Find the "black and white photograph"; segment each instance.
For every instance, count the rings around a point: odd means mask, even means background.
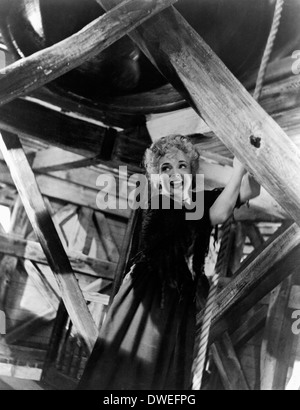
[[[300,391],[300,0],[0,0],[0,391],[98,391],[97,405],[149,406],[158,405],[198,406],[203,402],[201,391]]]

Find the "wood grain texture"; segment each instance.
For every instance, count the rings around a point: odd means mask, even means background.
[[[14,133],[27,140],[33,139],[37,141],[65,149],[76,154],[89,158],[93,157],[97,157],[101,163],[111,167],[116,167],[122,163],[124,164],[124,158],[128,159],[127,166],[135,172],[141,170],[140,166],[143,155],[150,142],[134,132],[136,128],[131,129],[132,133],[128,135],[123,132],[118,133],[116,130],[107,128],[69,116],[34,103],[22,100],[16,100],[0,108],[0,126],[3,130]],[[143,129],[143,127],[139,127],[138,130]]]
[[[3,311],[6,305],[6,301],[7,291],[10,286],[12,276],[16,270],[18,262],[18,258],[13,256],[4,255],[0,263],[0,307]],[[10,232],[13,233],[21,238],[24,237],[27,231],[29,224],[28,218],[22,203],[20,197],[18,197],[14,205],[11,219],[11,223]]]
[[[69,261],[56,230],[53,222],[45,204],[19,139],[15,134],[3,133],[0,139],[0,148],[10,170],[13,179],[18,190],[29,219],[38,237],[49,264],[59,284],[63,299],[69,314],[75,327],[91,351],[98,335],[97,328],[91,316]]]
[[[100,174],[90,172],[83,170],[81,175],[84,176],[89,175],[94,178],[90,180],[90,187],[81,184],[79,179],[76,178],[76,173],[72,179],[72,174],[69,173],[67,179],[57,178],[53,175],[36,174],[36,179],[40,190],[43,195],[51,198],[64,201],[71,204],[87,207],[99,212],[99,208],[97,204],[101,203],[102,197],[98,196],[101,187],[97,188],[96,181]],[[117,217],[124,221],[128,220],[131,214],[131,209],[127,209],[127,200],[124,198],[118,198],[118,200],[122,205],[123,209],[107,209],[103,210],[104,213],[113,216]],[[14,185],[14,182],[4,162],[0,160],[0,168],[1,172],[0,181],[8,185]],[[94,181],[94,185],[92,188],[92,181]],[[61,176],[65,176],[63,173]]]
[[[295,264],[294,274],[282,282],[273,292],[271,297],[261,350],[261,390],[284,391],[286,386],[290,368],[296,359],[293,346],[297,345],[299,336],[293,334],[292,330],[293,322],[292,315],[295,309],[291,308],[289,304],[292,288],[300,284],[298,270],[298,266]]]
[[[241,267],[230,284],[218,295],[215,309],[213,317],[213,322],[211,334],[211,341],[214,341],[216,338],[230,327],[234,328],[236,320],[244,313],[245,313],[268,294],[287,277],[294,272],[295,265],[300,261],[300,229],[295,223],[288,228],[282,228],[262,247],[254,251]],[[202,313],[198,317],[198,323],[201,323]]]
[[[233,345],[230,337],[227,331],[220,339],[211,346],[212,355],[215,363],[217,367],[223,384],[225,389],[232,391],[246,391],[250,390],[246,380],[245,375],[240,362],[238,358]]]
[[[0,234],[0,252],[9,255],[13,255],[19,258],[28,259],[34,262],[43,264],[47,266],[48,262],[40,244],[36,242],[23,240],[15,236],[4,234]],[[98,278],[101,277],[108,280],[113,280],[114,272],[116,268],[116,264],[111,262],[99,260],[85,255],[78,251],[70,250],[67,254],[73,269],[76,272]]]
[[[230,72],[215,54],[175,9],[170,7],[131,33],[131,37],[171,83],[178,89],[191,105],[202,117],[215,133],[269,192],[286,210],[296,222],[300,224],[300,152],[274,120],[260,106]],[[96,0],[108,9],[119,3],[119,0]]]
[[[0,106],[20,96],[28,93],[56,79],[66,73],[79,66],[86,61],[96,56],[119,39],[154,15],[178,0],[125,0],[113,10],[99,18],[87,26],[78,33],[49,48],[17,62],[0,71]]]

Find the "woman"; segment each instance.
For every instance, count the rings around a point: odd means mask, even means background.
[[[133,260],[132,267],[112,305],[96,346],[88,364],[80,386],[81,390],[190,390],[191,383],[196,321],[196,298],[202,300],[207,296],[208,282],[204,274],[204,264],[213,227],[224,222],[228,219],[239,202],[245,202],[259,194],[259,186],[250,175],[245,176],[246,172],[241,164],[235,159],[232,178],[224,190],[204,191],[204,217],[198,221],[188,221],[186,217],[187,207],[183,206],[181,210],[174,206],[168,210],[164,209],[144,211],[142,225],[137,240],[137,253]],[[148,175],[159,174],[162,180],[166,175],[170,177],[171,185],[178,188],[187,174],[195,177],[199,171],[199,153],[187,137],[171,136],[158,141],[146,152],[145,163]]]

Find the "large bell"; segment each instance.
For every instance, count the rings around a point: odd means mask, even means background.
[[[274,13],[275,0],[180,0],[176,5],[179,11],[207,42],[236,76],[243,82],[259,66],[269,33]],[[172,94],[169,101],[160,98],[160,88],[166,84],[166,80],[162,77],[127,36],[95,58],[55,82],[56,88],[82,97],[110,108],[116,98],[120,105],[125,100],[124,111],[130,108],[131,97],[153,90],[158,90],[157,96],[151,92],[151,98],[154,99],[155,111],[165,110],[166,103],[172,103]],[[3,26],[6,40],[10,45],[17,58],[29,55],[55,43],[73,34],[104,12],[95,0],[8,0],[6,4]],[[283,17],[272,59],[283,58],[300,48],[300,0],[288,0],[285,5]]]

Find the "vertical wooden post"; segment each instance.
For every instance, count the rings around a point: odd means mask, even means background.
[[[0,137],[0,148],[11,173],[13,179],[24,205],[26,212],[40,242],[47,258],[49,265],[53,271],[59,284],[64,302],[71,319],[78,332],[86,343],[91,351],[98,336],[98,330],[91,316],[67,256],[53,222],[42,197],[33,173],[19,139],[16,135],[5,132],[4,131]]]

